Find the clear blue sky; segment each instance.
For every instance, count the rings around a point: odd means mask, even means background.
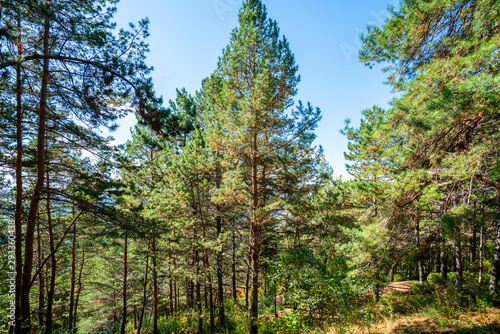
[[[277,20],[281,33],[286,36],[294,53],[301,77],[296,98],[321,108],[323,117],[316,132],[318,137],[315,144],[323,146],[327,159],[334,169],[336,176],[347,178],[343,153],[347,148],[347,141],[339,132],[346,118],[351,118],[354,125],[359,124],[360,112],[374,105],[386,107],[392,98],[389,86],[383,84],[387,76],[379,68],[369,69],[358,62],[357,54],[360,44],[358,36],[367,24],[381,24],[388,15],[387,6],[391,0],[358,0],[350,1],[328,0],[264,0],[270,18]],[[120,0],[115,18],[119,27],[126,27],[129,22],[135,22],[147,16],[150,20],[150,36],[148,40],[151,52],[148,57],[148,64],[155,67],[153,77],[157,93],[167,101],[175,98],[175,89],[185,87],[191,94],[199,89],[202,80],[214,70],[222,49],[228,44],[231,30],[237,26],[237,14],[242,2],[237,0]],[[130,138],[129,128],[135,123],[132,115],[119,122],[121,128],[112,134],[118,144]]]

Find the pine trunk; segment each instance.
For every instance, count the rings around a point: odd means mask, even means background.
[[[446,237],[445,237],[442,225],[440,224],[441,235],[440,244],[440,269],[441,275],[443,282],[447,282],[447,266],[446,251],[445,247],[446,243]]]
[[[217,254],[216,262],[217,268],[217,282],[218,286],[217,293],[217,299],[219,318],[219,324],[223,327],[225,322],[224,305],[224,295],[223,276],[222,263],[223,259],[222,252],[222,248]],[[219,238],[222,232],[222,220],[219,214],[216,221],[217,238]]]
[[[124,266],[123,287],[123,296],[122,315],[121,334],[125,334],[125,330],[127,321],[127,284],[128,264],[127,259],[128,245],[128,235],[127,230],[125,230],[124,247]]]
[[[462,257],[461,245],[460,236],[460,228],[457,228],[457,234],[454,241],[455,258],[456,274],[456,283],[455,281],[456,287],[460,290],[461,290],[463,286],[463,278]]]
[[[495,209],[496,216],[495,219],[495,223],[493,229],[493,239],[495,242],[495,250],[493,262],[492,267],[492,272],[489,284],[489,290],[490,294],[494,295],[499,281],[500,271],[500,200]]]
[[[33,193],[31,199],[27,218],[24,251],[24,262],[22,272],[22,277],[20,291],[20,313],[19,320],[21,323],[21,328],[19,332],[23,334],[29,334],[31,331],[31,320],[30,297],[31,280],[33,261],[34,230],[40,201],[43,190],[45,173],[45,141],[46,131],[47,109],[48,86],[49,78],[49,59],[45,58],[43,61],[42,77],[40,89],[40,101],[38,119],[36,166],[36,180]],[[43,47],[43,55],[49,55],[49,41],[50,19],[47,13],[44,22]],[[46,1],[46,6],[50,5],[50,1]]]
[[[52,333],[53,327],[52,311],[53,305],[53,301],[55,289],[56,263],[53,227],[52,223],[50,205],[50,196],[51,195],[47,194],[47,202],[46,206],[47,214],[47,220],[49,235],[49,244],[51,255],[50,254],[51,262],[51,275],[50,279],[49,288],[47,295],[46,323],[46,333],[48,334]],[[49,179],[47,174],[47,188],[49,188]]]
[[[45,297],[45,278],[43,274],[43,269],[41,268],[43,255],[40,235],[40,222],[38,218],[37,230],[38,258],[38,264],[40,271],[38,278],[39,284],[39,297],[38,312],[38,316],[39,328],[43,328],[45,324],[44,319],[44,315],[43,311],[45,306],[44,307]]]
[[[72,252],[71,275],[70,297],[69,314],[69,318],[68,322],[69,332],[72,333],[74,332],[74,318],[73,320],[74,312],[75,291],[76,269],[76,221],[73,225],[73,229]]]
[[[21,329],[20,316],[20,298],[22,275],[22,206],[23,185],[22,178],[23,145],[22,140],[22,91],[21,66],[19,63],[16,67],[16,192],[15,215],[15,259],[16,273],[15,277],[16,281],[15,294],[15,324],[16,329]],[[21,26],[19,22],[18,26],[19,32],[18,42],[17,45],[18,54],[20,57],[22,53],[21,36]],[[43,277],[39,279],[43,281]],[[43,292],[41,292],[42,298],[43,296]]]
[[[157,237],[153,236],[152,241],[152,248],[153,254],[152,263],[153,285],[153,334],[158,334],[158,292],[157,273],[156,242],[156,238]]]
[[[143,302],[140,316],[137,334],[140,334],[144,317],[145,309],[147,301],[147,288],[148,278],[149,258],[149,254],[147,254],[146,257],[146,262],[145,275],[143,287]]]
[[[480,284],[482,283],[483,271],[483,256],[484,236],[484,226],[481,226],[480,229],[480,235],[479,254],[479,274],[478,283]]]

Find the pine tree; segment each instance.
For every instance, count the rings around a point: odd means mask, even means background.
[[[209,147],[242,168],[242,183],[239,190],[244,197],[243,204],[246,208],[246,218],[249,225],[249,257],[251,265],[251,288],[249,308],[250,333],[258,333],[258,290],[260,282],[260,257],[265,227],[281,204],[280,192],[280,183],[285,182],[285,166],[298,165],[297,156],[310,154],[314,149],[310,147],[315,135],[311,132],[320,118],[320,110],[300,104],[291,113],[291,117],[286,114],[294,104],[293,99],[299,79],[293,55],[285,38],[281,38],[276,21],[267,18],[266,7],[259,0],[249,0],[244,2],[239,14],[239,26],[232,32],[229,45],[225,48],[214,73],[204,81],[202,91],[203,103],[207,109],[204,125],[209,133],[207,139]],[[223,182],[233,182],[226,178]]]

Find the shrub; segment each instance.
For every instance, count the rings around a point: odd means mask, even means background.
[[[435,285],[439,284],[439,285],[443,284],[442,276],[441,273],[431,273],[427,276],[427,280],[430,284]]]
[[[455,284],[456,278],[456,273],[454,272],[448,272],[447,277],[448,283],[453,284]]]
[[[397,282],[404,281],[404,277],[400,274],[394,274],[393,280],[395,281],[393,282]]]
[[[261,327],[261,332],[264,333],[283,333],[281,334],[303,333],[306,328],[312,325],[312,320],[310,316],[306,313],[299,311],[293,311],[283,314],[282,318],[277,318],[272,322],[264,323]]]

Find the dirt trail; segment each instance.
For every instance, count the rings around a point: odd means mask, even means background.
[[[390,292],[394,292],[405,293],[409,292],[409,291],[411,287],[411,282],[413,281],[403,281],[399,282],[393,282],[383,289],[382,290],[382,295],[384,295]]]

